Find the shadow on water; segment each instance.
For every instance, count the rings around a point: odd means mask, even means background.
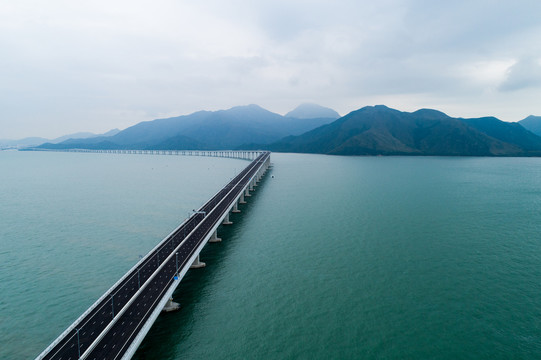
[[[222,271],[225,265],[222,260],[236,247],[241,245],[239,241],[239,234],[245,222],[249,221],[250,214],[257,201],[262,188],[272,172],[272,166],[247,200],[247,204],[238,205],[242,213],[230,213],[230,219],[234,224],[227,226],[221,225],[218,229],[218,236],[223,240],[218,243],[208,243],[201,252],[201,260],[207,264],[206,268],[189,270],[173,295],[174,301],[181,305],[180,310],[176,312],[161,314],[157,319],[134,355],[133,359],[139,360],[172,359],[178,357],[178,351],[177,344],[188,338],[192,332],[192,328],[198,320],[196,316],[198,304],[206,302],[212,294],[205,290],[216,278]]]

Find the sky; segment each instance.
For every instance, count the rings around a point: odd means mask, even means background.
[[[369,105],[383,104],[402,111],[414,111],[421,108],[437,109],[455,117],[495,116],[504,121],[518,121],[531,114],[541,115],[541,4],[539,0],[457,0],[444,2],[431,0],[336,0],[332,1],[276,0],[269,1],[219,0],[84,1],[70,0],[0,0],[0,139],[15,139],[32,136],[51,138],[81,131],[102,133],[114,128],[124,129],[141,121],[187,114],[201,110],[218,110],[240,105],[255,104],[283,115],[302,103],[310,102],[333,108],[342,115]]]

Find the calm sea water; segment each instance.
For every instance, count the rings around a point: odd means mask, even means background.
[[[331,157],[312,155],[272,154],[274,167],[240,214],[231,217],[235,225],[218,230],[224,241],[207,246],[201,255],[208,267],[190,271],[174,295],[183,309],[160,317],[136,354],[136,359],[282,359],[541,359],[541,158]],[[0,244],[0,359],[23,359],[35,356],[146,252],[244,166],[247,162],[221,159],[126,155],[0,152]]]

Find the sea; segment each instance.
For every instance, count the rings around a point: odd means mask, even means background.
[[[353,157],[272,153],[273,166],[239,213],[231,216],[234,225],[219,227],[220,243],[207,244],[200,257],[207,267],[190,270],[173,296],[181,311],[160,315],[133,359],[541,359],[541,158],[421,157]],[[245,160],[184,156],[0,151],[0,359],[33,359],[145,254],[248,164]]]

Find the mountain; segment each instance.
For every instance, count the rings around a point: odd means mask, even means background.
[[[100,136],[83,139],[70,139],[57,144],[44,144],[39,147],[55,149],[77,148],[100,149],[187,149],[201,150],[238,149],[267,149],[279,152],[297,152],[348,155],[442,155],[465,156],[541,156],[541,138],[517,123],[504,122],[492,117],[468,119],[451,117],[437,110],[423,109],[413,112],[402,112],[382,105],[365,107],[333,121],[333,118],[302,118],[302,116],[313,116],[330,115],[329,109],[314,105],[304,104],[284,116],[266,110],[256,105],[239,106],[227,110],[213,111],[201,111],[188,115],[142,122],[108,137]]]
[[[437,110],[422,109],[412,113],[401,112],[382,105],[365,107],[351,113],[327,125],[322,126],[299,136],[290,136],[268,146],[269,150],[283,152],[297,152],[345,155],[435,155],[476,156],[541,156],[541,138],[524,129],[521,125],[514,123],[506,123],[495,118],[463,119],[452,118]]]
[[[208,150],[209,148],[208,146],[198,141],[188,137],[182,135],[178,135],[167,139],[151,147],[154,150],[169,150],[173,149],[178,150]]]
[[[11,148],[16,148],[32,146],[37,146],[46,142],[50,140],[44,138],[38,137],[27,137],[29,138],[17,139],[19,140],[4,139],[0,139],[0,149]]]
[[[65,135],[48,141],[48,142],[53,143],[61,143],[61,142],[73,140],[78,139],[87,139],[99,137],[109,137],[115,135],[120,132],[120,130],[115,128],[103,134],[97,134],[89,132],[81,132]]]
[[[70,148],[145,149],[185,149],[188,145],[195,146],[199,149],[233,149],[241,147],[248,143],[269,144],[289,135],[299,135],[307,131],[332,121],[332,118],[300,119],[285,117],[262,108],[257,105],[246,105],[218,111],[201,111],[188,115],[142,122],[126,129],[113,136],[106,138],[102,136],[83,140],[73,139],[57,144],[45,144],[39,147],[61,149]]]
[[[90,132],[80,132],[76,133],[62,136],[49,141],[49,142],[54,143],[58,143],[71,139],[82,139],[94,137],[99,136],[95,134]]]
[[[35,147],[47,143],[55,144],[68,141],[68,142],[74,139],[88,139],[96,137],[105,137],[112,136],[116,134],[121,131],[118,129],[113,129],[103,134],[99,135],[89,132],[80,132],[72,134],[66,135],[53,139],[49,139],[38,137],[32,137],[16,140],[0,140],[0,148],[6,148]]]
[[[531,115],[526,118],[520,121],[519,120],[519,124],[536,135],[541,136],[541,116],[535,116]]]
[[[335,110],[315,104],[309,103],[305,103],[300,105],[296,108],[285,115],[287,117],[301,119],[329,118],[335,120],[339,118],[340,116]]]
[[[464,119],[459,119],[463,122],[485,134],[497,139],[516,146],[528,151],[534,151],[541,150],[540,137],[525,128],[519,123],[504,122],[494,117],[482,117],[484,118]]]
[[[119,133],[121,131],[117,128],[113,129],[112,129],[103,134],[99,135],[96,136],[101,136],[108,137],[113,136]]]

